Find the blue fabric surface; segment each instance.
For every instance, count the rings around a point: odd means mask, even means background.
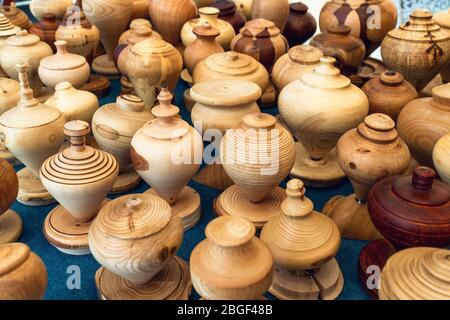
[[[97,299],[94,277],[95,272],[100,266],[91,255],[85,256],[71,256],[62,253],[48,243],[44,237],[42,230],[44,220],[46,216],[56,205],[39,207],[28,207],[15,202],[13,208],[22,218],[24,224],[23,232],[19,241],[28,244],[34,252],[41,256],[47,267],[48,275],[48,287],[45,297],[47,299]],[[359,281],[357,270],[358,255],[365,243],[364,241],[343,240],[337,258],[344,275],[345,286],[338,299],[369,299]],[[193,248],[204,238],[204,230],[207,223],[214,218],[212,207],[213,200],[219,195],[218,191],[191,181],[190,186],[194,188],[200,193],[202,202],[202,217],[199,223],[192,229],[185,233],[183,243],[178,255],[187,261]],[[307,188],[307,195],[315,204],[316,210],[321,210],[325,202],[331,197],[338,194],[348,195],[353,192],[350,184],[347,180],[335,187],[324,189]],[[67,279],[71,276],[67,272],[67,268],[72,265],[80,266],[81,273],[81,289],[68,290]],[[181,80],[176,89],[174,104],[181,107],[182,118],[190,122],[190,115],[184,107],[183,92],[187,87]],[[120,90],[120,85],[118,81],[113,81],[109,94],[101,99],[101,105],[114,102]],[[143,193],[148,187],[145,183],[141,183],[137,188],[129,193]],[[276,108],[262,110],[265,112],[275,114]],[[195,299],[199,296],[193,291],[191,298]],[[281,186],[285,187],[286,180]],[[16,170],[22,168],[17,166]]]

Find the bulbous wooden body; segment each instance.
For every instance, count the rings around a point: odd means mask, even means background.
[[[289,52],[278,59],[273,68],[272,73],[272,79],[273,83],[279,92],[288,84],[300,79],[304,74],[312,72],[320,63],[320,58],[323,57],[323,53],[318,48],[307,45],[300,45],[289,49]]]
[[[89,246],[95,259],[103,266],[110,271],[137,285],[143,285],[149,282],[157,273],[163,269],[179,249],[183,238],[183,229],[180,219],[172,217],[170,206],[161,198],[145,194],[135,194],[121,197],[110,202],[102,208],[92,225],[89,234]]]
[[[147,106],[152,107],[156,100],[157,89],[163,84],[168,85],[170,91],[174,90],[177,82],[182,70],[183,60],[179,51],[170,44],[160,39],[147,39],[133,45],[128,56],[125,66],[126,73],[130,80],[134,88],[137,95],[142,98]]]
[[[434,14],[433,19],[435,22],[437,24],[444,30],[449,34],[450,34],[450,9],[449,7],[448,11],[444,11],[440,12]],[[444,82],[450,82],[450,63],[448,66],[441,71],[441,75]]]
[[[404,173],[408,167],[410,162],[410,154],[407,146],[403,140],[399,138],[395,128],[395,124],[393,120],[384,114],[373,114],[366,117],[364,121],[358,127],[347,132],[339,140],[336,147],[337,160],[340,166],[352,182],[356,195],[357,200],[362,201],[366,201],[368,193],[371,188],[376,182],[389,176],[398,175]]]
[[[289,12],[289,0],[253,0],[251,13],[252,19],[256,19],[260,18],[268,20],[273,22],[282,33],[288,20]]]
[[[446,247],[450,241],[450,186],[436,180],[436,173],[432,169],[425,167],[417,167],[412,176],[396,176],[387,178],[375,184],[368,195],[368,208],[372,221],[382,235],[398,249],[402,249],[406,247],[419,246]]]
[[[263,93],[269,85],[269,74],[262,64],[253,58],[244,54],[231,51],[232,52],[218,53],[210,56],[198,63],[194,70],[193,79],[194,83],[204,82],[210,80],[247,80],[255,83],[260,86]]]
[[[56,31],[55,36],[55,40],[63,40],[67,43],[66,47],[68,52],[85,57],[90,66],[94,58],[94,54],[98,46],[100,39],[100,33],[97,27],[90,22],[86,17],[84,11],[78,11],[74,9],[72,11],[68,10],[62,22]],[[80,9],[77,7],[71,7],[74,8]]]
[[[317,28],[317,24],[315,19],[308,11],[308,7],[304,4],[300,2],[290,3],[290,9],[288,19],[286,25],[284,29],[283,34],[286,38],[291,48],[297,45],[301,45],[305,42],[315,34]]]
[[[245,25],[246,21],[245,16],[241,13],[237,11],[237,7],[235,3],[231,0],[218,0],[211,4],[211,6],[215,7],[220,10],[219,17],[220,19],[225,21],[231,24],[236,34],[238,34],[241,28]]]
[[[387,115],[396,121],[403,107],[410,102],[418,98],[418,94],[414,87],[406,80],[404,80],[403,74],[393,71],[386,71],[377,76],[376,76],[363,85],[362,89],[366,94],[369,100],[369,113],[382,113]]]
[[[419,164],[433,167],[432,155],[433,147],[439,139],[450,131],[450,83],[433,88],[433,98],[425,98],[414,100],[409,103],[404,107],[399,116],[397,122],[397,129],[401,138],[406,142],[411,152],[413,157]]]
[[[363,42],[358,38],[351,35],[351,28],[345,25],[331,25],[327,27],[326,31],[316,36],[310,41],[310,45],[317,47],[327,56],[332,56],[337,60],[336,65],[341,71],[341,73],[349,77],[357,73],[359,67],[365,59],[365,47]]]
[[[450,294],[449,290],[450,284],[450,268],[448,262],[450,250],[421,247],[419,248],[411,248],[403,250],[390,257],[382,271],[379,293],[380,300],[446,300],[450,299]]]
[[[402,25],[398,28],[389,32],[383,41],[381,48],[381,53],[383,61],[388,69],[397,71],[402,73],[407,80],[420,92],[450,61],[450,35],[433,22],[431,12],[423,9],[417,9],[411,13],[409,22]]]
[[[132,19],[136,19],[140,18],[144,19],[148,18],[149,14],[148,15],[149,9],[149,1],[147,0],[132,0]]]
[[[109,60],[113,61],[113,53],[120,36],[127,28],[132,16],[132,6],[126,2],[119,0],[83,0],[82,3],[83,9],[87,17],[99,30],[102,43],[106,51]]]
[[[99,101],[97,96],[87,91],[75,89],[69,82],[60,82],[55,88],[55,94],[46,101],[46,105],[54,107],[60,110],[63,113],[66,123],[74,120],[80,120],[91,123],[94,114],[97,110],[99,106]]]
[[[196,65],[202,60],[213,54],[218,53],[225,52],[221,45],[217,41],[217,37],[220,33],[219,29],[212,26],[208,23],[202,25],[197,27],[194,27],[193,32],[196,35],[197,39],[189,44],[184,51],[183,55],[184,57],[184,62],[190,74],[192,74]]]
[[[180,192],[193,177],[199,168],[202,160],[203,152],[203,142],[202,138],[198,132],[184,121],[176,116],[180,112],[178,108],[170,104],[172,96],[164,87],[158,97],[160,104],[152,109],[152,113],[159,118],[150,122],[136,132],[131,142],[131,159],[138,174],[164,199],[170,204],[174,204]]]
[[[155,117],[145,107],[142,99],[135,96],[125,95],[117,98],[116,103],[106,104],[96,111],[92,121],[93,134],[97,143],[101,149],[113,155],[118,162],[120,171],[123,172],[127,170],[131,163],[130,150],[130,146],[133,135],[143,126]]]
[[[207,23],[219,30],[220,34],[217,36],[216,40],[227,52],[230,48],[230,44],[236,34],[231,24],[223,20],[218,18],[220,12],[218,8],[212,7],[204,7],[199,9],[200,18],[196,18],[189,21],[184,24],[181,31],[181,38],[184,45],[186,47],[196,40],[196,36],[193,31],[195,27],[203,25],[205,23]]]
[[[0,244],[0,286],[3,288],[0,292],[0,300],[38,300],[43,298],[47,287],[47,272],[46,267],[41,258],[31,251],[29,247],[25,244],[20,243]]]
[[[289,173],[294,163],[295,157],[295,150],[293,138],[286,129],[277,124],[276,120],[273,116],[266,114],[260,113],[258,114],[250,114],[244,117],[242,126],[238,129],[228,130],[221,142],[220,151],[220,155],[223,166],[225,170],[230,177],[250,201],[254,203],[260,202],[268,196],[274,189]]]
[[[32,25],[29,29],[29,33],[37,35],[42,41],[47,43],[52,49],[55,54],[56,48],[54,44],[55,40],[55,33],[59,26],[60,22],[56,20],[55,14],[47,14],[49,13],[43,15],[43,20],[37,23]]]
[[[238,12],[240,12],[245,16],[247,20],[251,20],[252,18],[252,5],[254,0],[233,0],[236,4]]]
[[[141,27],[147,27],[153,30],[151,32],[157,34],[157,32],[152,29],[152,25],[150,21],[146,19],[142,19],[138,18],[140,19],[135,19],[131,20],[129,27],[129,29],[122,33],[119,38],[118,42],[118,46],[122,44],[126,44],[130,38],[131,37],[135,37],[136,35],[135,31]],[[163,38],[160,35],[159,38]]]
[[[67,81],[72,84],[73,87],[80,88],[88,81],[90,74],[90,68],[86,59],[82,56],[74,54],[68,52],[66,46],[66,42],[61,40],[54,43],[58,51],[55,55],[49,56],[42,59],[39,65],[38,73],[40,78],[47,87],[54,89],[57,85],[59,83]]]
[[[28,30],[31,26],[32,24],[29,18],[25,12],[18,8],[16,6],[15,2],[13,2],[8,6],[0,6],[0,12],[4,14],[11,22],[14,25],[22,29]]]
[[[433,152],[433,161],[437,171],[438,171],[440,178],[446,183],[450,185],[450,160],[449,162],[450,156],[450,132],[438,140],[434,147]]]
[[[290,83],[281,91],[278,102],[280,113],[289,127],[308,152],[313,160],[321,160],[336,144],[338,139],[346,132],[361,123],[368,112],[368,100],[364,93],[358,88],[351,84],[349,79],[341,75],[338,69],[333,66],[335,59],[330,57],[323,57],[319,66],[312,73],[304,74],[300,80]]]
[[[203,132],[209,129],[219,129],[224,135],[227,129],[239,127],[242,123],[243,117],[248,114],[260,112],[260,108],[256,102],[261,96],[261,89],[255,84],[249,81],[239,80],[209,80],[195,85],[191,88],[190,92],[192,99],[196,102],[191,112],[191,118],[194,123],[201,123]]]
[[[391,0],[331,0],[325,4],[321,11],[319,21],[321,31],[324,32],[329,25],[344,24],[348,26],[352,29],[352,35],[361,39],[365,43],[367,57],[378,48],[386,35],[389,31],[395,28],[398,16],[396,7]]]
[[[190,20],[195,18],[197,13],[197,8],[195,4],[192,0],[149,0],[149,12],[151,20],[155,27],[162,36],[164,40],[174,45],[178,44],[181,40],[181,30],[184,24]]]
[[[208,224],[205,231],[207,237],[195,247],[190,258],[190,267],[192,282],[197,292],[204,298],[210,300],[258,300],[269,287],[272,280],[272,268],[273,260],[269,248],[260,240],[254,236],[255,232],[254,226],[245,219],[236,217],[219,217]]]
[[[233,40],[231,43],[231,50],[249,55],[251,56],[264,65],[269,72],[270,72],[274,64],[283,54],[287,53],[289,46],[286,39],[280,32],[273,22],[263,19],[256,19],[248,22],[238,35]]]
[[[31,87],[35,95],[39,96],[43,84],[38,75],[38,68],[41,60],[44,58],[53,54],[52,50],[49,45],[41,41],[38,36],[29,34],[24,29],[16,35],[8,38],[6,45],[3,49],[1,55],[1,68],[7,73],[9,77],[15,80],[19,79],[16,69],[16,64],[20,62],[24,62],[29,66],[27,70],[28,79]]]
[[[53,14],[57,20],[62,20],[65,14],[68,7],[72,5],[72,0],[32,0],[29,5],[31,12],[36,19],[40,21],[44,20],[44,15],[49,13]]]

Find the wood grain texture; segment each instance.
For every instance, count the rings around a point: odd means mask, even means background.
[[[16,6],[15,2],[13,2],[9,5],[6,5],[0,6],[0,13],[3,13],[12,23],[14,25],[22,29],[27,30],[29,29],[32,24],[29,18],[25,12]]]
[[[190,258],[191,277],[195,290],[204,298],[210,300],[252,300],[259,299],[269,287],[272,281],[273,261],[269,248],[260,240],[255,237],[255,229],[252,223],[242,218],[228,216],[215,219],[208,224],[205,231],[207,237],[195,247]]]
[[[29,5],[31,12],[36,19],[40,21],[44,20],[44,16],[49,13],[54,15],[57,20],[61,21],[65,14],[68,7],[72,5],[72,0],[32,0]]]
[[[441,179],[446,183],[450,185],[450,161],[449,163],[450,155],[450,132],[438,140],[433,150],[433,161]]]
[[[286,38],[291,48],[295,46],[300,45],[304,43],[315,34],[317,28],[317,24],[315,19],[308,11],[308,6],[300,2],[290,3],[289,13],[286,25],[284,29],[283,34]]]
[[[237,11],[237,5],[231,0],[217,0],[209,6],[217,7],[220,11],[219,18],[231,24],[236,34],[239,33],[240,29],[244,26],[247,20],[245,16],[241,13]]]
[[[60,22],[56,20],[55,15],[51,13],[47,13],[43,15],[43,20],[37,23],[32,25],[29,29],[29,33],[37,35],[42,41],[47,43],[52,49],[54,54],[56,52],[56,48],[54,44],[55,40],[55,33],[59,26]]]
[[[438,12],[433,15],[433,19],[441,28],[449,33],[450,31],[450,8],[446,11],[444,11]],[[442,70],[440,74],[445,82],[450,82],[450,66],[447,66]]]
[[[281,32],[283,32],[288,19],[289,13],[289,0],[253,0],[251,13],[252,19],[262,18],[273,22]]]
[[[0,286],[3,288],[0,292],[0,300],[38,300],[43,298],[47,287],[47,270],[41,258],[31,251],[27,245],[20,243],[13,243],[9,244],[4,244],[0,245]]]

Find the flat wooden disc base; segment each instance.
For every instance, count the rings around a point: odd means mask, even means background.
[[[191,228],[197,224],[201,216],[201,201],[200,196],[197,191],[187,186],[183,188],[183,189],[178,196],[176,203],[171,206],[173,215],[180,218],[183,224],[185,231]],[[151,188],[144,193],[158,196],[155,190]]]
[[[193,81],[192,77],[187,68],[186,68],[181,72],[180,76],[182,80],[186,82],[189,86],[191,86],[193,85]]]
[[[273,282],[268,291],[281,300],[332,300],[336,299],[341,292],[343,288],[344,281],[342,273],[336,260],[334,258],[316,269],[307,271],[290,271],[280,266],[275,265]]]
[[[55,91],[52,89],[47,87],[43,87],[41,90],[40,94],[38,97],[34,97],[41,103],[45,103],[50,97],[54,95]]]
[[[385,239],[381,239],[379,240],[373,241],[366,245],[361,251],[359,257],[359,261],[358,270],[362,286],[363,286],[368,294],[374,299],[378,299],[378,290],[375,286],[375,278],[373,278],[374,272],[373,267],[377,267],[380,272],[383,268],[389,257],[393,255],[397,251],[390,242]],[[371,278],[369,281],[369,277]]]
[[[14,211],[12,210],[8,210],[1,215],[0,216],[0,244],[2,244],[14,242],[19,239],[22,231],[22,221],[19,215]]]
[[[161,271],[145,285],[136,285],[102,267],[95,273],[95,278],[98,295],[100,300],[187,300],[190,294],[192,287],[187,263],[175,255],[168,263],[165,268]]]
[[[94,94],[99,98],[105,96],[108,92],[110,87],[110,83],[109,79],[104,76],[101,75],[91,74],[89,79],[88,82],[83,85],[81,89],[87,91],[88,91]]]
[[[93,220],[84,223],[77,220],[63,207],[59,205],[48,214],[44,222],[43,231],[48,242],[62,252],[71,255],[85,255],[90,254],[90,251],[88,241],[88,234],[90,226]],[[109,200],[105,199],[102,204],[103,207]]]
[[[311,159],[309,154],[299,141],[295,143],[296,149],[296,157],[295,162],[290,174],[291,177],[300,179],[308,186],[317,187],[321,188],[335,185],[341,181],[345,176],[345,174],[339,166],[336,157],[335,149],[331,150],[322,161],[315,161]]]
[[[12,166],[16,166],[21,164],[6,148],[3,143],[0,142],[0,159],[8,161]]]
[[[106,54],[104,54],[94,59],[92,66],[92,70],[96,73],[105,76],[109,79],[118,79],[120,78],[120,74],[115,65],[113,60],[110,60]]]
[[[345,238],[359,240],[373,240],[382,239],[383,237],[374,226],[371,220],[368,212],[367,205],[358,203],[355,194],[346,197],[344,196],[336,196],[331,198],[325,205],[322,211],[322,213],[332,218],[339,228],[343,237]]]
[[[195,176],[193,180],[201,184],[208,186],[208,187],[220,190],[224,190],[235,184],[234,183],[225,171],[222,164],[213,163],[206,166]]]
[[[19,183],[19,189],[17,199],[19,203],[29,206],[42,206],[52,204],[56,202],[56,201],[45,188],[40,180],[33,175],[29,169],[24,168],[17,172]]]
[[[134,171],[128,171],[130,172],[126,172],[120,173],[111,190],[110,194],[115,195],[113,194],[118,194],[126,192],[132,190],[138,186],[141,180],[138,174]]]
[[[281,203],[286,197],[286,191],[279,187],[276,187],[262,202],[254,203],[249,200],[237,185],[233,185],[224,191],[214,202],[214,210],[216,214],[220,216],[229,215],[242,217],[250,221],[259,229],[263,227],[265,223],[275,216],[281,213]]]

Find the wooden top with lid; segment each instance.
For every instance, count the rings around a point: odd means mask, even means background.
[[[131,47],[131,52],[135,54],[144,56],[153,54],[157,55],[158,54],[165,54],[169,53],[174,50],[176,50],[171,44],[161,39],[155,38],[148,38],[137,43]]]
[[[64,40],[59,40],[54,42],[55,47],[56,45],[57,50],[56,54],[43,58],[40,62],[40,67],[50,70],[69,70],[77,68],[87,63],[86,58],[80,55],[69,53],[67,49],[67,42]]]
[[[364,137],[368,139],[376,142],[385,143],[393,141],[398,138],[398,134],[395,128],[395,122],[388,116],[384,114],[380,113],[375,113],[370,115],[365,118],[363,123],[359,124],[357,128],[359,134]]]
[[[40,42],[40,40],[39,36],[33,34],[29,34],[27,30],[21,30],[16,33],[16,35],[9,37],[6,42],[7,44],[8,45],[17,47],[30,46],[34,45]]]
[[[242,28],[241,32],[244,36],[260,38],[267,38],[275,36],[280,34],[280,29],[277,28],[273,22],[262,18],[258,18],[248,21],[247,24]]]
[[[0,13],[0,37],[7,37],[15,35],[21,29],[18,27],[13,25],[7,17],[2,13]]]
[[[288,54],[291,60],[297,63],[307,65],[311,65],[318,64],[323,56],[323,54],[321,50],[313,46],[307,45],[300,45],[289,49]]]
[[[313,72],[302,75],[301,81],[309,86],[318,88],[329,89],[339,89],[347,87],[351,85],[350,79],[341,74],[339,69],[334,66],[336,59],[332,57],[327,56],[320,58],[320,64],[315,68]]]
[[[209,23],[205,21],[202,25],[194,27],[193,29],[193,33],[199,38],[215,38],[219,36],[220,34],[220,30],[214,27]]]

